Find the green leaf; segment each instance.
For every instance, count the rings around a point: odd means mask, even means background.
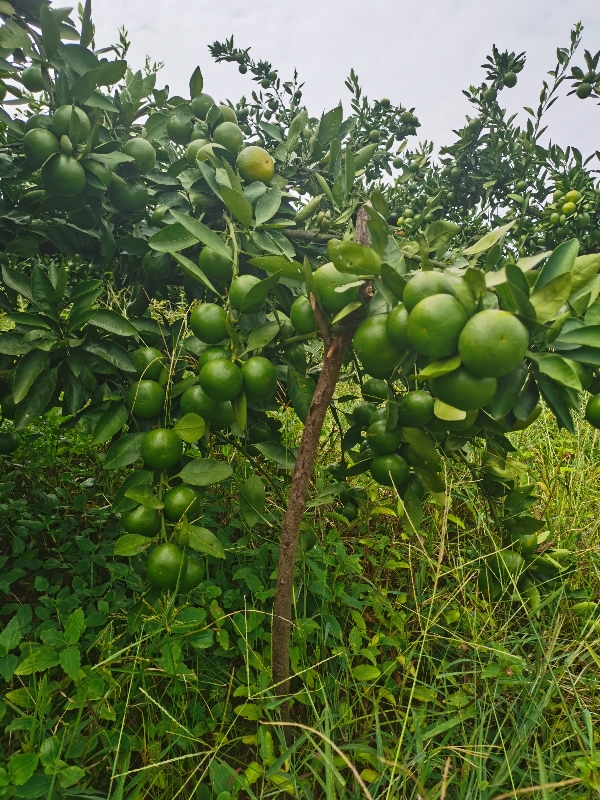
[[[47,4],[42,4],[40,8],[40,25],[42,32],[42,36],[44,48],[47,58],[51,59],[56,52],[61,42],[60,31],[59,27],[54,15]]]
[[[123,79],[127,70],[127,62],[124,60],[115,60],[107,62],[101,64],[99,77],[97,82],[99,86],[111,86],[117,83]]]
[[[82,349],[109,363],[122,371],[132,373],[136,373],[136,368],[128,352],[118,344],[107,339],[97,340],[89,339],[82,345]]]
[[[214,534],[206,528],[190,525],[188,530],[189,532],[189,547],[195,550],[217,558],[225,558],[225,552],[220,542]]]
[[[225,462],[206,458],[195,459],[186,465],[178,475],[184,483],[196,486],[206,486],[218,483],[229,478],[233,474],[233,470],[230,465]]]
[[[354,302],[347,304],[341,311],[336,314],[332,320],[332,324],[336,324],[349,315],[360,308],[363,305],[361,301],[354,301]],[[347,284],[343,289],[348,289]]]
[[[125,491],[124,496],[129,499],[133,500],[137,503],[156,510],[160,510],[164,508],[164,504],[153,491],[152,487],[145,484],[133,486]]]
[[[247,426],[247,401],[245,392],[243,390],[231,401],[233,409],[236,423],[241,431],[245,433]]]
[[[435,465],[439,464],[441,460],[440,456],[431,437],[422,429],[405,427],[401,428],[403,441],[412,447],[424,461],[430,464]]]
[[[367,166],[370,161],[377,150],[377,144],[369,144],[357,151],[354,155],[355,167],[357,171]]]
[[[73,85],[71,89],[71,95],[74,101],[77,101],[81,103],[86,103],[97,87],[101,71],[100,66],[97,69],[87,72],[78,79]]]
[[[225,185],[221,185],[220,189],[223,200],[232,214],[246,229],[250,227],[252,221],[253,211],[252,206],[248,199],[241,193]]]
[[[72,69],[79,75],[83,75],[88,71],[96,69],[100,64],[98,58],[89,50],[79,44],[62,44],[59,48],[59,54],[66,63]]]
[[[9,287],[27,299],[33,301],[31,282],[23,273],[3,265],[2,266],[2,274],[3,282]]]
[[[21,633],[18,619],[15,615],[5,627],[0,634],[0,657],[4,657],[13,649],[18,646],[21,640]]]
[[[53,396],[57,380],[57,367],[49,370],[44,370],[35,380],[31,386],[26,398],[18,404],[16,408],[15,425],[15,430],[18,431],[24,428],[44,411],[48,403]]]
[[[148,243],[152,249],[162,252],[176,253],[181,250],[184,250],[197,244],[198,238],[191,234],[181,223],[177,222],[162,229],[149,238]],[[177,213],[172,212],[174,217]]]
[[[418,374],[417,379],[420,381],[424,381],[447,374],[457,369],[462,364],[460,357],[457,355],[444,360],[432,363],[428,365]]]
[[[377,252],[369,247],[351,242],[334,239],[330,239],[327,246],[329,256],[332,262],[338,271],[351,274],[372,276],[379,275],[381,268],[381,259]]]
[[[436,220],[427,226],[425,233],[425,237],[427,240],[430,251],[446,251],[451,241],[460,231],[460,227],[454,223],[444,220]]]
[[[254,329],[250,332],[247,343],[245,352],[261,349],[274,339],[280,331],[280,327],[278,323],[274,321],[265,323]]]
[[[243,300],[240,313],[244,313],[246,309],[256,306],[264,304],[270,291],[277,285],[281,276],[280,271],[262,280],[250,288]]]
[[[295,412],[302,422],[305,422],[313,397],[316,387],[315,382],[309,377],[305,377],[299,373],[290,366],[287,367],[287,385],[289,397]]]
[[[303,273],[301,265],[298,262],[289,260],[283,256],[272,255],[270,256],[263,256],[250,259],[250,264],[271,273],[281,272],[284,277],[297,280],[303,280]]]
[[[32,298],[34,303],[54,320],[58,320],[58,313],[57,300],[54,288],[46,274],[41,269],[37,263],[33,268],[31,285],[32,287]]]
[[[404,290],[407,281],[391,266],[386,263],[382,263],[381,268],[380,277],[382,282],[392,293],[398,300],[402,300]]]
[[[506,225],[502,226],[491,231],[485,235],[470,247],[463,251],[463,255],[475,255],[486,251],[499,242],[502,237],[516,224],[516,220]]]
[[[203,271],[196,264],[186,257],[178,253],[173,252],[171,255],[179,264],[183,270],[188,276],[197,281],[216,294],[222,296],[214,287]]]
[[[582,391],[582,387],[578,375],[565,359],[556,354],[548,354],[534,353],[528,352],[528,357],[536,363],[540,372],[548,376],[559,383],[578,392]]]
[[[537,384],[542,395],[550,407],[557,421],[559,427],[564,427],[573,435],[575,435],[575,430],[570,410],[572,406],[571,399],[566,388],[557,383],[548,376],[541,374],[537,374]]]
[[[253,472],[242,486],[240,492],[240,509],[242,517],[247,526],[252,528],[263,519],[265,508],[265,491],[264,486],[258,475]]]
[[[64,626],[64,633],[65,641],[69,644],[76,644],[79,640],[86,628],[85,620],[85,616],[82,608],[76,608],[69,616]]]
[[[81,780],[85,775],[85,771],[83,768],[76,766],[68,766],[62,768],[58,771],[58,775],[60,784],[63,789],[68,788]]]
[[[180,225],[184,227],[188,233],[192,235],[196,241],[200,241],[211,249],[230,260],[232,259],[232,252],[216,233],[202,223],[171,208],[171,213]]]
[[[372,682],[378,679],[381,674],[381,670],[375,666],[362,664],[357,666],[352,669],[352,674],[355,680],[362,682]]]
[[[571,277],[568,272],[564,272],[553,277],[543,284],[541,288],[537,288],[541,280],[536,281],[536,287],[529,300],[536,312],[536,318],[538,322],[543,323],[547,322],[554,318],[559,311],[566,302],[571,292]]]
[[[536,292],[560,276],[570,274],[574,266],[579,248],[579,242],[576,238],[562,243],[554,250],[540,271],[535,286]]]
[[[39,757],[39,753],[19,753],[11,757],[7,766],[11,781],[16,786],[21,786],[28,782],[35,772],[37,768]]]
[[[33,383],[46,367],[49,357],[46,352],[39,350],[33,350],[22,357],[17,366],[14,377],[12,392],[15,403],[20,403],[26,396]]]
[[[204,419],[196,413],[191,412],[184,415],[176,424],[173,429],[183,441],[191,444],[198,441],[204,434],[206,427]]]
[[[112,444],[107,453],[104,463],[104,469],[118,469],[135,463],[141,456],[141,443],[146,433],[139,432],[135,433],[126,434]]]
[[[574,265],[571,271],[571,291],[576,292],[587,284],[597,273],[600,268],[600,253],[594,253],[592,254],[578,256],[575,260]]]
[[[135,534],[126,534],[118,539],[115,544],[114,553],[115,556],[122,556],[131,557],[143,552],[151,545],[155,542],[155,539]]]
[[[439,419],[450,421],[456,421],[466,419],[466,412],[446,404],[436,398],[434,402],[434,415]]]
[[[59,663],[55,648],[48,646],[39,646],[32,650],[32,652],[19,664],[15,670],[15,674],[21,676],[29,675],[46,670],[57,665]]]
[[[265,457],[273,461],[286,470],[293,470],[296,460],[296,456],[282,445],[274,442],[266,442],[254,445],[259,452]]]
[[[137,331],[129,321],[120,314],[107,309],[101,309],[95,311],[93,316],[88,320],[88,324],[91,324],[118,336],[129,337],[133,337],[137,339],[138,335]]]
[[[319,123],[317,136],[319,143],[324,149],[339,133],[343,118],[343,109],[341,104],[328,112],[323,114]]]
[[[124,427],[129,417],[129,412],[124,403],[113,403],[102,413],[95,426],[92,439],[92,445],[102,444],[108,441]]]
[[[57,761],[59,757],[61,748],[61,743],[57,736],[53,736],[44,740],[40,749],[40,754],[42,765],[46,767],[53,766]]]
[[[600,325],[590,325],[583,327],[574,329],[561,333],[557,339],[557,343],[563,343],[583,345],[600,348]]]
[[[8,19],[0,29],[0,48],[11,51],[17,49],[21,49],[26,52],[30,50],[31,46],[31,42],[25,30],[13,20]]]
[[[81,665],[81,654],[78,647],[74,646],[61,649],[59,656],[60,665],[69,677],[74,680],[78,678]]]
[[[202,93],[204,84],[203,81],[203,77],[199,66],[197,66],[194,71],[191,77],[189,82],[190,94],[191,100]]]
[[[257,201],[255,212],[256,227],[266,222],[276,214],[281,204],[282,196],[280,189],[273,187]]]

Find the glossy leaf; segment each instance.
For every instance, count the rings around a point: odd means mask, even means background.
[[[225,462],[206,458],[202,458],[193,460],[185,466],[179,475],[183,482],[196,486],[206,486],[221,482],[230,477],[233,473],[231,466]]]
[[[260,281],[249,289],[243,300],[241,308],[241,313],[254,306],[262,305],[265,303],[269,293],[277,284],[281,276],[280,271]]]
[[[42,371],[38,376],[30,387],[26,397],[16,406],[15,425],[15,430],[21,430],[42,413],[45,409],[53,395],[55,390],[57,379],[57,368]]]
[[[220,296],[220,294],[214,287],[203,271],[192,261],[179,253],[172,252],[173,258],[177,261],[185,273],[194,280],[200,283],[213,292]]]
[[[143,432],[137,432],[124,435],[110,446],[104,462],[104,469],[119,469],[134,463],[141,457],[141,443],[145,435]]]
[[[206,427],[205,420],[196,413],[191,412],[184,415],[176,424],[173,429],[183,441],[191,444],[198,441],[204,434]]]
[[[89,318],[88,323],[107,331],[118,336],[138,338],[138,333],[135,327],[122,315],[108,309],[99,309],[94,312],[93,316]]]
[[[540,271],[535,286],[536,292],[559,277],[571,273],[575,263],[579,248],[579,242],[576,238],[562,243],[554,250]]]
[[[125,497],[134,501],[139,504],[152,509],[159,510],[164,509],[164,504],[153,491],[152,487],[145,484],[132,486],[125,491]]]
[[[232,214],[246,229],[250,227],[252,221],[253,211],[252,206],[245,196],[239,192],[223,184],[220,189],[223,200]]]
[[[134,534],[126,534],[118,539],[115,544],[114,552],[115,556],[123,556],[130,557],[135,556],[144,551],[155,542],[155,539]]]
[[[264,442],[254,445],[256,449],[265,457],[274,462],[283,469],[290,470],[294,468],[296,460],[295,454],[290,450],[286,449],[283,445],[273,442]]]
[[[82,349],[109,363],[118,369],[130,373],[136,373],[136,368],[128,352],[118,344],[107,339],[97,340],[89,339],[82,345]]]
[[[171,212],[173,216],[181,226],[196,239],[224,257],[230,260],[232,259],[232,252],[217,234],[201,222],[172,209]]]
[[[273,217],[277,212],[281,204],[282,196],[280,189],[275,187],[268,190],[257,202],[255,210],[255,220],[257,226],[261,225]]]
[[[281,272],[284,277],[298,280],[302,280],[303,276],[302,267],[298,262],[290,261],[283,256],[273,255],[269,256],[261,256],[250,259],[250,264],[271,273]]]
[[[290,366],[288,366],[287,373],[287,385],[289,397],[295,412],[302,422],[305,422],[313,397],[316,387],[315,382],[309,377],[304,376],[299,373]]]
[[[206,528],[190,525],[188,530],[189,538],[189,547],[198,552],[204,553],[210,556],[222,559],[226,557],[223,547],[215,535]]]
[[[567,272],[563,272],[550,279],[542,284],[541,288],[538,287],[539,279],[536,283],[536,287],[529,299],[530,303],[534,307],[537,321],[541,323],[547,322],[554,318],[568,299],[571,289],[571,275]]]
[[[251,528],[262,521],[265,509],[265,491],[264,486],[259,476],[253,473],[245,482],[242,486],[240,492],[240,509],[242,517],[245,523]]]
[[[24,355],[16,367],[13,383],[12,392],[15,403],[20,403],[26,396],[31,386],[47,365],[49,357],[48,354],[40,350],[34,350]]]
[[[193,235],[180,223],[167,226],[151,236],[148,241],[151,248],[160,252],[164,252],[175,253],[193,246],[197,244],[198,238]]]
[[[124,427],[129,417],[129,412],[124,403],[114,403],[106,409],[98,420],[95,426],[92,438],[92,445],[102,444],[108,441]]]

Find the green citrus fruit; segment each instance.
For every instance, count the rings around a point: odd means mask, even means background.
[[[114,207],[123,214],[138,214],[144,211],[149,199],[148,191],[143,183],[139,181],[132,181],[124,183],[114,182],[112,183],[109,191],[110,195],[110,199]]]
[[[53,131],[58,138],[64,135],[70,136],[72,105],[64,105],[57,109],[53,117]],[[87,141],[91,133],[91,123],[86,113],[78,107],[74,107],[79,121],[79,134],[76,141],[73,141],[73,144]]]
[[[586,420],[595,428],[600,428],[600,394],[591,397],[587,403],[585,413]]]
[[[186,144],[190,142],[193,127],[191,121],[182,119],[176,115],[174,113],[169,119],[167,126],[167,133],[170,139],[177,144]]]
[[[344,291],[336,292],[335,289],[344,285],[356,283],[356,276],[340,273],[332,263],[327,263],[315,271],[313,276],[320,299],[327,309],[333,313],[337,313],[350,303],[360,299],[359,295],[358,288],[354,286]]]
[[[517,76],[514,72],[510,71],[505,74],[503,80],[504,85],[508,88],[512,88],[516,85],[517,81]]]
[[[232,153],[237,154],[243,147],[244,141],[244,137],[243,133],[237,124],[233,122],[223,122],[215,128],[212,135],[213,141],[224,147]]]
[[[306,296],[300,295],[293,303],[290,310],[290,319],[293,326],[297,333],[301,335],[312,333],[316,328],[316,319],[309,300]]]
[[[143,419],[149,419],[155,417],[163,410],[165,401],[165,390],[157,381],[144,379],[132,384],[127,394],[127,404],[132,413]]]
[[[55,194],[60,196],[71,197],[80,194],[85,187],[86,183],[85,171],[79,162],[74,158],[65,154],[61,153],[54,156],[44,165],[43,172],[44,181],[51,191]]]
[[[571,202],[566,202],[562,207],[562,213],[566,215],[567,216],[569,216],[575,213],[577,209],[575,203]]]
[[[171,257],[168,253],[161,253],[154,251],[149,251],[144,256],[142,260],[142,265],[146,273],[151,277],[158,279],[164,279],[172,272],[173,261]]]
[[[201,386],[195,385],[184,391],[180,400],[180,407],[183,413],[195,413],[202,417],[205,421],[212,419],[217,412],[219,404],[205,393]]]
[[[180,580],[179,587],[179,592],[185,594],[193,590],[201,583],[204,578],[205,572],[205,568],[204,561],[200,555],[191,551],[188,555],[187,566],[185,574]]]
[[[215,101],[209,94],[202,93],[193,98],[191,105],[192,109],[195,116],[200,119],[205,120],[210,109],[215,105]]]
[[[203,138],[197,138],[193,139],[187,147],[185,156],[187,161],[194,166],[196,163],[196,158],[200,149],[204,147],[207,143],[207,140]]]
[[[148,432],[141,441],[141,455],[147,465],[153,469],[160,470],[168,469],[176,464],[180,459],[183,453],[183,445],[182,441],[176,433],[172,429],[157,428]]]
[[[151,550],[147,558],[145,566],[146,577],[151,584],[162,589],[175,589],[186,575],[188,559],[184,551],[174,543],[168,542],[159,545]]]
[[[245,361],[241,368],[244,390],[248,401],[252,403],[260,403],[265,401],[275,393],[277,386],[277,376],[275,368],[271,361],[261,356],[254,356]]]
[[[228,336],[226,323],[227,317],[227,313],[223,307],[212,303],[203,303],[194,307],[190,314],[190,325],[195,336],[203,342],[210,344],[216,344],[224,339]]]
[[[365,402],[356,405],[353,410],[352,415],[356,423],[362,427],[368,427],[371,415],[375,412],[376,408],[373,403]]]
[[[397,488],[406,482],[409,472],[409,467],[405,459],[394,452],[393,454],[381,455],[374,458],[371,464],[370,471],[374,480],[381,485],[391,487],[393,486]]]
[[[185,513],[189,519],[194,519],[194,515],[198,508],[200,503],[200,499],[198,495],[192,487],[185,485],[180,485],[170,489],[165,493],[163,498],[165,518],[171,522],[179,522]]]
[[[353,338],[353,348],[366,373],[376,378],[386,378],[390,376],[405,354],[393,344],[389,338],[386,325],[387,315],[383,314],[377,314],[364,320],[359,326]]]
[[[430,380],[429,385],[433,395],[448,405],[466,411],[472,411],[487,405],[491,400],[496,392],[497,382],[495,378],[484,378],[476,376],[464,367],[460,367],[454,371]]]
[[[156,165],[156,151],[150,142],[146,139],[136,137],[127,141],[122,149],[123,153],[134,158],[134,163],[139,174],[146,174],[153,170]]]
[[[576,94],[579,99],[585,99],[592,94],[593,88],[591,84],[587,82],[583,82],[578,86],[576,90]]]
[[[362,395],[365,401],[370,402],[375,401],[386,401],[388,398],[388,384],[383,380],[375,378],[369,378],[362,384]]]
[[[467,320],[467,315],[462,305],[452,296],[445,294],[437,294],[426,297],[418,303],[409,314],[407,330],[410,341],[419,352],[427,356],[433,361],[445,358],[456,352],[459,335]]]
[[[438,294],[451,294],[451,290],[447,280],[443,273],[434,271],[422,271],[415,274],[408,282],[404,289],[402,301],[409,314],[417,304],[426,297]]]
[[[408,320],[408,311],[404,305],[400,303],[387,315],[386,324],[387,333],[390,340],[398,349],[403,350],[410,349],[410,343],[407,330]]]
[[[481,377],[500,377],[515,369],[522,361],[529,343],[529,334],[524,325],[510,312],[499,310],[484,310],[471,317],[461,331],[458,342],[458,351],[464,365],[472,372]]]
[[[42,166],[46,160],[56,153],[60,152],[60,145],[56,136],[50,131],[43,128],[34,128],[25,134],[23,141],[24,152],[29,161],[36,169]]]
[[[274,161],[268,152],[264,148],[254,145],[252,145],[241,150],[237,157],[236,164],[241,177],[246,183],[250,183],[258,181],[265,183],[269,183],[272,179],[274,175]]]
[[[391,430],[387,430],[386,422],[383,419],[370,425],[367,431],[367,446],[377,455],[384,455],[395,452],[399,448],[402,441],[402,436],[400,428],[395,428]]]
[[[161,530],[161,521],[157,510],[141,505],[121,515],[121,525],[128,533],[151,537],[155,536]]]
[[[226,401],[218,404],[217,410],[210,422],[211,429],[215,431],[220,431],[230,427],[235,420],[235,414],[233,410],[233,407],[230,401]]]
[[[234,110],[229,106],[224,104],[220,104],[219,108],[222,117],[225,122],[229,122],[237,125],[238,121],[237,115]]]
[[[22,71],[21,76],[21,81],[26,90],[35,93],[45,90],[45,85],[42,70],[36,66],[29,66]]]
[[[487,564],[496,579],[503,583],[508,581],[517,580],[526,568],[526,562],[522,555],[514,550],[509,549],[498,552],[487,559]]]
[[[232,282],[229,289],[229,300],[233,308],[241,314],[243,301],[251,288],[261,281],[253,275],[247,274],[236,277]],[[244,309],[244,313],[254,314],[261,309],[264,303],[259,301]]]
[[[419,428],[425,426],[433,419],[434,413],[434,399],[429,392],[422,390],[408,392],[401,400],[398,407],[398,424],[404,427],[412,427]]]
[[[243,379],[241,370],[231,361],[227,359],[217,359],[205,364],[200,371],[199,380],[201,386],[210,397],[218,402],[231,401],[242,391],[243,385]]]
[[[358,510],[355,504],[350,502],[351,503],[346,503],[343,507],[343,514],[349,522],[355,521],[358,515]]]
[[[157,349],[150,347],[141,347],[130,354],[136,368],[137,373],[139,377],[151,382],[159,380],[165,361],[164,356]]]
[[[20,444],[20,438],[13,432],[3,431],[5,432],[0,432],[0,455],[9,455],[16,451]]]
[[[369,132],[369,140],[372,142],[378,142],[380,138],[380,131],[376,129],[374,129]]]
[[[578,203],[582,199],[583,195],[577,190],[571,190],[565,194],[564,201],[567,202]]]
[[[231,353],[223,347],[219,346],[209,346],[203,350],[198,359],[198,366],[199,372],[208,362],[219,359],[228,359]]]
[[[204,247],[201,251],[198,260],[198,264],[200,268],[209,279],[222,283],[229,283],[233,275],[233,266],[231,260],[213,250],[208,247]]]
[[[25,124],[25,131],[27,132],[36,128],[41,128],[52,131],[53,129],[53,119],[51,116],[44,114],[34,114],[26,119]]]
[[[9,393],[3,396],[0,402],[0,409],[1,409],[3,418],[13,420],[15,419],[16,407],[14,400],[13,395]]]

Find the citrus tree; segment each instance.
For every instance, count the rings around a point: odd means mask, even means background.
[[[290,475],[273,610],[273,679],[282,695],[290,690],[289,652],[295,563],[310,481],[328,409],[339,432],[341,459],[329,469],[332,481],[320,499],[341,500],[344,519],[351,521],[365,508],[364,495],[347,480],[366,473],[395,498],[408,530],[418,535],[426,495],[445,503],[444,458],[458,458],[474,473],[503,543],[502,550],[482,560],[479,587],[488,598],[525,597],[533,608],[569,574],[568,553],[543,545],[537,534],[544,524],[526,512],[534,498],[507,434],[533,424],[545,400],[559,424],[572,431],[582,391],[596,387],[595,369],[600,365],[600,255],[598,251],[598,190],[579,153],[540,145],[542,115],[552,102],[580,39],[576,28],[569,49],[560,49],[553,87],[544,86],[535,122],[518,129],[498,104],[498,91],[515,85],[524,57],[493,50],[483,85],[468,92],[478,112],[436,166],[429,144],[411,154],[407,142],[420,125],[413,109],[364,98],[354,72],[348,80],[353,112],[345,119],[341,104],[319,118],[309,116],[298,81],[282,82],[275,69],[228,42],[211,46],[214,58],[235,63],[261,86],[236,105],[219,103],[205,91],[199,67],[189,79],[189,97],[172,96],[156,85],[156,69],[133,72],[127,63],[127,37],[111,48],[96,49],[89,1],[77,27],[66,10],[30,0],[0,6],[2,187],[2,306],[10,329],[0,335],[3,417],[15,423],[0,436],[4,455],[19,447],[18,432],[50,408],[61,407],[67,425],[84,425],[109,471],[132,467],[112,501],[124,532],[114,552],[127,558],[146,552],[147,603],[161,592],[190,593],[205,576],[199,553],[224,557],[218,538],[201,526],[201,489],[230,477],[232,467],[218,455],[224,444],[246,459],[252,471],[241,492],[241,514],[249,528],[263,519],[269,461]],[[298,449],[282,433],[277,411],[289,405],[303,426]],[[587,405],[587,419],[600,427],[600,401],[594,396]],[[303,531],[303,547],[311,546],[310,532]]]

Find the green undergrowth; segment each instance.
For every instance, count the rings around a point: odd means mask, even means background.
[[[575,437],[557,430],[548,414],[512,439],[524,467],[518,481],[535,484],[538,499],[530,511],[547,522],[547,541],[574,552],[575,568],[567,584],[544,597],[535,608],[515,596],[490,606],[478,592],[476,578],[481,558],[501,545],[471,470],[478,453],[446,462],[447,499],[425,503],[423,519],[408,521],[396,496],[377,493],[363,474],[352,482],[368,491],[355,523],[346,521],[340,503],[328,495],[325,465],[340,458],[335,425],[326,433],[303,529],[295,595],[292,725],[286,730],[278,724],[280,704],[270,678],[270,615],[288,474],[265,461],[267,504],[263,521],[249,529],[239,514],[239,492],[248,463],[226,447],[217,457],[232,460],[233,478],[205,492],[202,524],[216,535],[227,553],[224,561],[206,556],[207,578],[190,596],[146,595],[142,557],[127,559],[112,556],[120,530],[110,504],[125,474],[108,477],[86,433],[60,428],[60,418],[51,414],[25,431],[19,451],[0,465],[1,568],[0,645],[2,760],[0,798],[104,798],[112,800],[298,797],[303,798],[518,798],[520,789],[551,784],[528,795],[539,799],[598,796],[600,756],[596,755],[600,645],[596,626],[570,612],[574,602],[598,598],[598,448],[597,433],[581,424]],[[297,433],[292,416],[281,413],[284,440],[292,444]]]

